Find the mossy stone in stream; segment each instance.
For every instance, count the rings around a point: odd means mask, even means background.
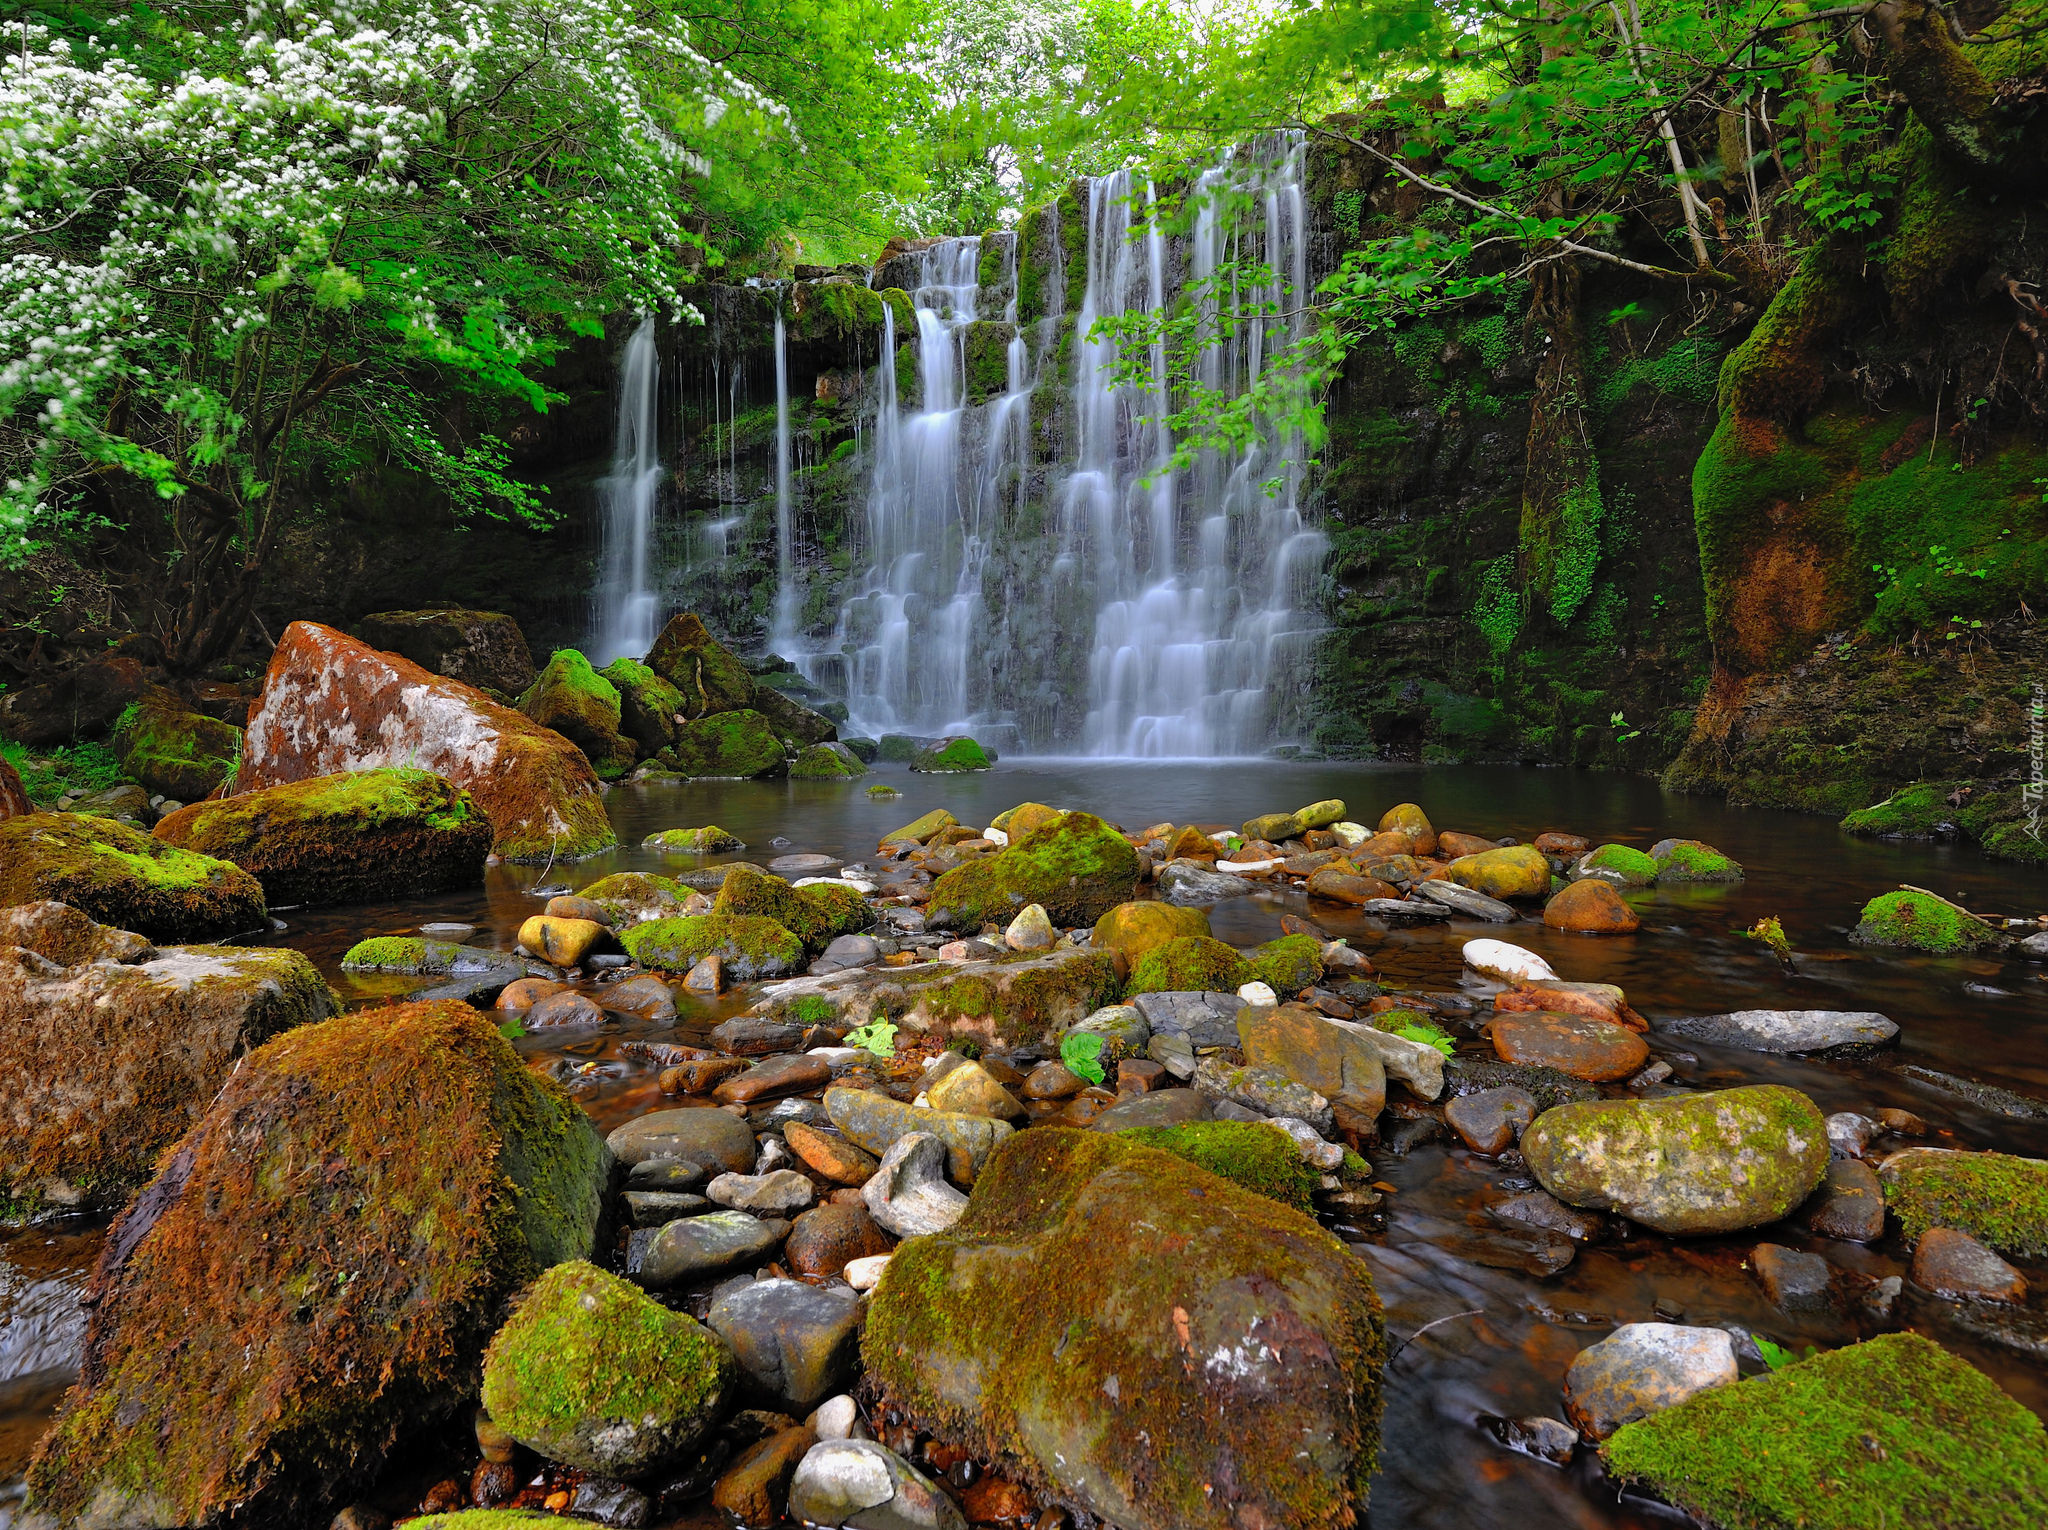
[[[1026,904],[1038,903],[1058,927],[1091,925],[1111,908],[1133,897],[1140,873],[1137,853],[1123,837],[1094,815],[1069,812],[1013,840],[1006,849],[947,871],[934,884],[926,918],[933,928],[974,928],[991,923],[1006,925]]]
[[[1625,845],[1609,843],[1599,846],[1581,859],[1575,869],[1578,876],[1594,876],[1617,885],[1630,888],[1647,887],[1657,879],[1660,869],[1657,861],[1648,854]]]
[[[1308,934],[1288,934],[1263,943],[1250,953],[1249,964],[1252,979],[1265,982],[1283,999],[1320,981],[1324,972],[1321,943]]]
[[[802,942],[806,951],[815,956],[835,937],[865,928],[874,922],[874,914],[856,889],[849,887],[795,887],[782,878],[747,865],[735,865],[727,872],[713,905],[714,916],[765,918],[776,922]]]
[[[412,975],[438,975],[447,973],[465,948],[456,942],[401,936],[377,936],[358,942],[345,953],[340,964],[343,971],[348,972]]]
[[[706,955],[719,954],[728,980],[743,982],[790,975],[801,970],[807,960],[803,942],[778,922],[764,917],[711,914],[658,919],[626,930],[618,937],[628,953],[641,965],[665,971],[686,972]]]
[[[631,1478],[677,1458],[699,1441],[720,1419],[738,1387],[738,1365],[721,1337],[684,1313],[667,1310],[626,1281],[581,1260],[553,1266],[520,1297],[515,1312],[491,1341],[484,1359],[482,1401],[494,1424],[547,1459],[614,1478]]]
[[[581,749],[600,778],[616,779],[630,769],[637,752],[634,742],[621,734],[621,699],[617,686],[594,670],[586,656],[576,649],[556,650],[518,701],[518,710],[538,724],[561,734]]]
[[[477,1367],[507,1298],[549,1266],[592,1253],[614,1164],[588,1117],[560,1087],[530,1071],[484,1015],[460,1001],[382,1007],[295,1028],[249,1053],[114,1227],[94,1273],[83,1371],[29,1467],[28,1525],[325,1525],[336,1499],[368,1487],[397,1441],[431,1431],[475,1395]]]
[[[1123,994],[1127,998],[1150,992],[1209,992],[1232,993],[1251,979],[1252,966],[1239,951],[1208,936],[1180,936],[1154,947],[1133,963]]]
[[[620,705],[619,730],[635,741],[641,754],[650,758],[673,745],[677,734],[676,716],[685,709],[682,694],[669,682],[644,663],[623,656],[596,673],[616,688]]]
[[[920,750],[910,762],[910,770],[921,773],[962,773],[989,770],[993,763],[984,749],[976,740],[965,736],[955,736],[936,741]]]
[[[1230,1530],[1252,1524],[1335,1530],[1361,1514],[1378,1450],[1384,1322],[1366,1265],[1309,1217],[1158,1150],[1101,1132],[1035,1130],[1003,1140],[977,1179],[964,1216],[947,1232],[905,1241],[891,1258],[872,1300],[862,1353],[883,1400],[1005,1475],[1130,1530]]]
[[[681,693],[685,715],[695,718],[752,706],[756,684],[739,657],[712,636],[697,615],[685,611],[670,620],[645,657],[646,665]]]
[[[2048,1162],[1993,1152],[1970,1153],[1915,1149],[1892,1156],[1879,1172],[1888,1211],[1897,1219],[1906,1240],[1915,1242],[1932,1227],[1961,1230],[2009,1257],[2033,1260],[2048,1258]]]
[[[691,891],[675,879],[650,873],[617,872],[581,887],[577,895],[597,904],[605,913],[607,923],[615,930],[654,920],[681,915]]]
[[[811,745],[801,750],[790,769],[791,779],[827,780],[856,778],[867,774],[866,767],[854,752],[842,743],[826,742]]]
[[[1154,900],[1123,902],[1099,917],[1094,927],[1090,946],[1099,949],[1118,948],[1133,962],[1169,940],[1189,936],[1210,936],[1208,913],[1199,907],[1182,907]]]
[[[167,690],[153,689],[125,709],[115,723],[110,741],[125,773],[151,790],[184,803],[205,797],[236,771],[240,758],[244,729],[197,712]]]
[[[902,981],[912,1005],[904,1019],[916,1028],[934,1026],[994,1042],[1041,1045],[1053,1042],[1064,1030],[1117,1000],[1122,989],[1114,953],[1061,946],[1050,951],[1015,953],[984,962],[940,965],[928,978],[906,974]]]
[[[480,883],[495,834],[487,817],[468,794],[437,774],[410,768],[381,768],[328,775],[193,804],[168,815],[153,830],[160,841],[236,863],[256,876],[272,904],[328,904],[421,896]]]
[[[1862,836],[1917,838],[1931,836],[1945,825],[1957,825],[1960,809],[1947,799],[1962,783],[1918,782],[1900,788],[1878,803],[1846,813],[1839,825],[1847,833]]]
[[[696,854],[721,853],[745,849],[745,844],[732,834],[714,825],[700,828],[663,830],[647,836],[643,841],[643,848],[669,852]]]
[[[39,812],[0,819],[0,906],[48,900],[67,903],[96,921],[165,942],[244,933],[267,926],[266,900],[258,878],[232,863],[171,845],[114,820],[75,814]]]
[[[1937,954],[1948,954],[2002,945],[2005,937],[1988,925],[1939,898],[1908,888],[1878,896],[1866,904],[1850,938],[1858,944],[1915,949]]]
[[[2035,1530],[2048,1521],[2048,1440],[2041,1421],[1975,1368],[1918,1334],[1895,1332],[1718,1388],[1621,1428],[1602,1450],[1615,1476],[1647,1485],[1684,1511],[1723,1530],[1872,1530],[1879,1526],[1969,1526],[1973,1530]]]
[[[784,745],[762,712],[743,708],[681,724],[675,745],[662,757],[667,764],[695,779],[745,779],[781,776],[786,773],[788,761]]]
[[[1684,883],[1730,883],[1744,880],[1744,871],[1741,865],[1713,847],[1695,839],[1666,838],[1653,845],[1650,854],[1656,864],[1658,881],[1665,884]]]
[[[1304,1163],[1293,1140],[1273,1127],[1246,1122],[1193,1122],[1178,1126],[1129,1128],[1117,1134],[1140,1145],[1166,1151],[1240,1187],[1309,1214],[1312,1210],[1311,1198],[1319,1176]]]

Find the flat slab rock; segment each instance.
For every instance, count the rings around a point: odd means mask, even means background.
[[[1130,1001],[1154,1034],[1181,1035],[1194,1047],[1237,1047],[1240,1041],[1236,1021],[1246,1002],[1234,993],[1177,991],[1139,994]]]
[[[1900,1027],[1881,1013],[1820,1010],[1744,1010],[1724,1014],[1659,1021],[1659,1031],[1708,1043],[1770,1053],[1817,1053],[1850,1046],[1884,1046],[1896,1041]]]

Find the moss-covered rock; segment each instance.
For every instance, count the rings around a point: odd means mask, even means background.
[[[1288,934],[1263,943],[1252,951],[1249,958],[1251,979],[1266,982],[1280,997],[1290,996],[1320,981],[1324,972],[1321,943],[1308,934]]]
[[[620,657],[598,672],[598,677],[614,686],[619,700],[618,730],[635,742],[640,756],[651,757],[674,745],[677,734],[677,716],[685,710],[681,692],[647,665],[628,657]]]
[[[1149,992],[1212,992],[1233,993],[1251,978],[1251,965],[1238,950],[1207,936],[1179,936],[1157,945],[1133,962],[1124,993],[1125,998]]]
[[[784,745],[761,712],[741,708],[681,724],[675,744],[664,757],[678,771],[695,779],[743,779],[779,776],[787,772],[788,762]]]
[[[60,903],[40,903],[0,913],[0,1075],[8,1079],[9,1109],[0,1112],[0,1215],[20,1218],[47,1208],[114,1210],[150,1178],[160,1153],[188,1129],[244,1054],[288,1028],[329,1018],[341,1007],[309,959],[296,951],[203,946],[154,948],[138,936],[105,928]]]
[[[184,803],[204,798],[234,773],[240,761],[243,729],[199,713],[167,690],[151,689],[125,709],[115,723],[111,743],[125,773],[152,791]]]
[[[1573,870],[1577,877],[1594,877],[1620,887],[1637,888],[1649,886],[1657,880],[1660,868],[1658,863],[1652,856],[1628,846],[1610,843],[1599,846],[1580,859]]]
[[[1602,1450],[1615,1476],[1646,1485],[1685,1512],[1725,1530],[1869,1530],[1876,1526],[1969,1526],[1976,1530],[2030,1530],[2048,1521],[2048,1444],[2041,1421],[1975,1368],[1918,1334],[1896,1332],[1709,1391],[1620,1429]]]
[[[1912,1149],[1889,1158],[1879,1173],[1888,1212],[1896,1218],[1906,1239],[1915,1243],[1929,1228],[1944,1227],[1963,1231],[2009,1257],[2031,1260],[2048,1259],[2048,1162],[1994,1152],[1970,1153]]]
[[[562,734],[583,751],[601,779],[617,779],[630,769],[637,752],[633,741],[620,733],[622,714],[620,692],[610,680],[598,674],[579,650],[557,650],[518,701],[519,711],[540,725]]]
[[[1809,1097],[1782,1085],[1763,1085],[1663,1098],[1597,1100],[1558,1106],[1541,1114],[1523,1135],[1520,1146],[1532,1172],[1553,1195],[1573,1205],[1618,1212],[1657,1231],[1678,1235],[1731,1232],[1777,1220],[1802,1202],[1823,1179],[1830,1154],[1824,1118]]]
[[[921,845],[934,838],[945,829],[957,826],[958,821],[947,809],[935,808],[881,838],[880,845]]]
[[[1120,950],[1133,962],[1169,940],[1192,936],[1207,937],[1211,933],[1207,912],[1200,908],[1185,908],[1154,900],[1123,902],[1105,913],[1095,923],[1091,943],[1094,947]]]
[[[643,841],[643,848],[676,853],[699,854],[722,853],[745,849],[745,844],[729,832],[714,825],[698,828],[664,830],[648,835]]]
[[[1958,807],[1949,799],[1963,783],[1919,782],[1901,787],[1881,801],[1845,814],[1839,826],[1852,835],[1896,838],[1925,838],[1957,825]]]
[[[773,919],[712,914],[659,919],[624,931],[619,938],[629,955],[643,966],[671,972],[685,972],[706,955],[718,954],[728,980],[743,982],[790,975],[803,969],[807,959],[803,941]]]
[[[0,820],[0,906],[47,900],[68,903],[100,923],[138,932],[152,939],[175,941],[243,933],[268,926],[264,892],[256,877],[232,863],[171,845],[113,820],[63,813],[33,813]]]
[[[1495,849],[1452,860],[1442,874],[1450,881],[1501,900],[1540,898],[1548,892],[1551,876],[1547,858],[1528,844]]]
[[[466,948],[459,943],[413,936],[375,936],[357,942],[344,954],[340,966],[344,972],[408,975],[440,975],[448,972]]]
[[[922,773],[963,773],[992,769],[992,762],[982,745],[970,737],[956,736],[937,740],[921,749],[910,762],[910,770]]]
[[[1689,883],[1729,883],[1744,880],[1744,871],[1740,864],[1713,847],[1697,840],[1668,838],[1653,845],[1650,855],[1655,860],[1658,881],[1666,884]]]
[[[911,1029],[938,1030],[1012,1045],[1053,1043],[1062,1031],[1120,997],[1122,982],[1113,952],[1067,948],[1032,954],[1022,953],[984,962],[951,964],[923,977],[889,972],[889,977],[899,977],[910,1006],[901,1018]]]
[[[771,732],[801,749],[836,739],[837,725],[828,717],[804,705],[793,697],[767,683],[758,683],[753,707],[767,719]]]
[[[756,685],[739,658],[711,635],[697,615],[685,612],[671,619],[646,656],[646,665],[678,691],[683,699],[683,713],[692,719],[753,706]]]
[[[1857,943],[1874,946],[1899,947],[1944,954],[2001,946],[2005,938],[1999,931],[1945,900],[1916,890],[1902,889],[1876,897],[1866,904],[1850,938]]]
[[[1085,813],[1068,813],[1012,841],[1004,850],[945,872],[933,886],[927,917],[933,927],[975,928],[987,923],[1007,924],[1026,904],[1039,903],[1058,926],[1091,925],[1112,907],[1131,898],[1138,881],[1138,858],[1128,842],[1100,819]]]
[[[482,1398],[494,1424],[549,1460],[618,1479],[634,1477],[683,1455],[717,1424],[736,1393],[740,1370],[722,1338],[690,1317],[664,1308],[628,1282],[580,1260],[552,1266],[520,1297],[515,1312],[491,1341],[484,1359]]]
[[[682,915],[691,891],[674,879],[646,873],[620,871],[584,886],[577,895],[598,905],[606,915],[606,922],[616,930],[640,923]]]
[[[901,1244],[874,1296],[862,1347],[871,1379],[937,1436],[1037,1489],[1132,1530],[1221,1530],[1255,1524],[1331,1530],[1361,1513],[1378,1448],[1379,1374],[1385,1355],[1383,1320],[1365,1265],[1305,1215],[1166,1154],[1105,1133],[1038,1130],[1011,1136],[982,1170],[964,1216],[950,1231]]]
[[[723,881],[714,904],[713,915],[737,918],[750,916],[772,920],[797,937],[813,956],[838,936],[866,928],[873,923],[874,915],[856,888],[818,886],[797,888],[778,876],[744,864],[733,866]]]
[[[1165,1151],[1254,1194],[1261,1195],[1306,1214],[1313,1212],[1311,1199],[1319,1178],[1304,1162],[1291,1138],[1270,1126],[1240,1122],[1193,1122],[1178,1126],[1128,1128],[1116,1134],[1141,1146]]]
[[[1259,815],[1244,822],[1241,826],[1242,836],[1248,841],[1258,841],[1277,843],[1298,837],[1305,829],[1299,814],[1290,812]]]
[[[1360,1028],[1340,1026],[1305,1005],[1286,1003],[1273,1008],[1245,1006],[1235,1020],[1240,1046],[1247,1066],[1272,1070],[1329,1101],[1341,1101],[1368,1118],[1376,1116],[1385,1105],[1386,1069],[1376,1039],[1362,1034]]]
[[[409,898],[480,883],[494,834],[488,818],[468,794],[430,771],[384,768],[325,776],[190,805],[160,820],[153,833],[162,842],[237,864],[260,880],[268,902],[275,904],[323,904]]]
[[[485,1015],[458,1001],[380,1008],[293,1029],[247,1056],[112,1231],[93,1279],[83,1372],[29,1468],[28,1522],[165,1525],[324,1523],[337,1497],[366,1486],[393,1446],[473,1400],[477,1365],[507,1297],[548,1267],[593,1251],[613,1162],[588,1118],[559,1087],[528,1070]]]
[[[790,769],[791,779],[848,779],[866,775],[866,767],[855,753],[842,743],[824,742],[811,745],[801,750]]]

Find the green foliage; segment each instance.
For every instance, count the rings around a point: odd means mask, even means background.
[[[1502,555],[1485,566],[1480,575],[1473,611],[1473,620],[1495,661],[1500,660],[1513,646],[1521,631],[1524,620],[1523,598],[1516,582],[1515,556],[1510,553]]]
[[[864,1049],[881,1059],[895,1056],[895,1038],[899,1027],[885,1017],[878,1017],[873,1020],[848,1032],[845,1038],[846,1044]]]
[[[120,784],[125,777],[118,757],[108,745],[94,740],[56,747],[46,752],[36,753],[17,741],[0,739],[0,757],[4,757],[21,777],[32,804],[40,808],[51,808],[67,793],[91,794]]]
[[[791,1001],[784,1011],[784,1018],[795,1024],[807,1027],[828,1024],[837,1018],[837,1006],[830,1000],[819,994],[804,994]]]
[[[1408,1040],[1431,1046],[1448,1058],[1454,1055],[1455,1043],[1452,1037],[1434,1024],[1417,1017],[1398,1026],[1390,1033]]]
[[[1101,1059],[1105,1043],[1103,1035],[1092,1033],[1071,1031],[1062,1037],[1060,1044],[1060,1060],[1068,1070],[1089,1083],[1098,1085],[1103,1082],[1105,1075]]]

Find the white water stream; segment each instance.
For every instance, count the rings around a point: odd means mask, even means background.
[[[596,593],[591,660],[601,667],[620,657],[641,658],[652,645],[663,613],[650,570],[656,499],[664,468],[658,452],[656,408],[659,362],[652,317],[644,319],[629,339],[623,355],[612,471],[597,486],[603,529],[600,578]]]

